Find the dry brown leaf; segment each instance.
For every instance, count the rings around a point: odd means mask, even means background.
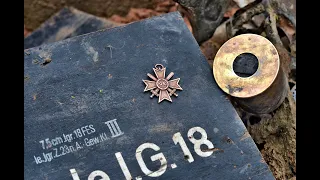
[[[25,27],[25,24],[24,26],[24,37],[28,36],[30,33]]]
[[[128,23],[136,21],[147,18],[154,16],[160,15],[161,13],[154,11],[156,10],[141,8],[131,8],[127,15],[124,17],[122,17],[118,15],[114,15],[110,18],[109,19],[116,22],[123,23]]]
[[[293,25],[292,25],[288,19],[281,16],[279,16],[277,23],[278,23],[278,27],[282,29],[288,38],[289,38],[290,42],[292,42],[293,35],[295,34],[295,29]]]
[[[229,7],[226,12],[225,11],[224,17],[229,18],[233,16],[238,9],[241,9],[237,6],[233,6],[235,7]]]
[[[191,33],[192,31],[192,27],[188,18],[185,16],[184,18],[184,22],[185,22],[187,26]]]

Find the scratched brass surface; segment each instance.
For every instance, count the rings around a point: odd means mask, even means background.
[[[280,66],[280,62],[278,53],[275,47],[270,41],[263,37],[258,35],[252,34],[243,34],[232,38],[222,45],[215,57],[213,65],[213,74],[216,81],[219,86],[223,91],[232,96],[242,98],[247,98],[256,96],[260,94],[266,90],[273,83],[276,78],[279,71]],[[243,53],[250,53],[256,56],[258,60],[258,68],[256,72],[252,75],[248,77],[238,77],[233,70],[233,63],[237,56]]]

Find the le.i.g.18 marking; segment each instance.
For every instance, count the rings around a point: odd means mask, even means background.
[[[153,143],[142,143],[136,150],[136,159],[142,171],[146,176],[153,177],[158,177],[166,172],[168,163],[163,153],[158,153],[150,157],[152,161],[160,161],[160,168],[156,171],[151,171],[146,165],[142,157],[142,154],[145,149],[151,149],[155,151],[159,151],[160,147]],[[202,157],[206,157],[211,156],[213,152],[214,146],[212,142],[208,140],[208,137],[206,132],[203,128],[199,127],[194,127],[188,130],[187,136],[190,142],[194,144],[194,152]],[[190,163],[194,162],[194,159],[182,136],[180,132],[178,132],[173,135],[172,139],[175,145],[179,144],[186,160]],[[115,154],[117,160],[126,180],[133,180],[132,176],[127,165],[126,164],[124,159],[120,151]],[[109,175],[103,171],[99,170],[95,170],[88,175],[88,180],[93,180],[97,177],[103,178],[100,180],[110,180]],[[79,176],[76,169],[70,169],[71,177],[72,175],[73,180],[80,180]],[[201,135],[201,138],[199,139],[194,138],[194,134],[198,131]],[[209,148],[205,150],[201,150],[201,145],[205,145]],[[175,163],[170,165],[173,170],[178,167]],[[140,180],[143,178],[139,176],[134,179]]]

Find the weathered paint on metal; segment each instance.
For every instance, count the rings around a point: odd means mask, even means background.
[[[25,38],[24,43],[24,47],[25,49],[37,46],[48,43],[56,42],[62,40],[72,37],[100,30],[115,27],[121,25],[121,24],[110,21],[106,19],[94,16],[76,9],[72,7],[65,7],[53,16],[46,21],[37,29]]]
[[[84,35],[25,50],[24,116],[24,176],[26,180],[42,179],[53,180],[91,180],[97,177],[114,180],[123,179],[171,179],[181,180],[186,179],[209,180],[215,179],[260,180],[274,179],[272,174],[247,130],[231,104],[215,82],[210,68],[196,41],[185,24],[180,14],[176,12],[167,14],[127,25]],[[146,72],[152,73],[151,67],[161,63],[166,67],[168,72],[174,72],[177,77],[181,78],[180,84],[183,88],[178,97],[174,97],[174,103],[166,101],[159,104],[155,98],[149,98],[151,92],[143,92],[145,87],[142,80],[147,78]]]

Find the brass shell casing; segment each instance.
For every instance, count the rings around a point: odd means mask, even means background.
[[[280,106],[287,94],[288,88],[288,81],[280,65],[279,55],[273,44],[268,40],[260,35],[252,34],[241,34],[230,39],[220,47],[216,55],[213,64],[213,75],[219,87],[226,93],[232,96],[232,100],[236,102],[246,111],[257,114],[263,114],[271,112]],[[237,56],[244,53],[250,53],[256,56],[258,60],[258,69],[254,74],[248,77],[239,77],[233,70],[233,63]]]

